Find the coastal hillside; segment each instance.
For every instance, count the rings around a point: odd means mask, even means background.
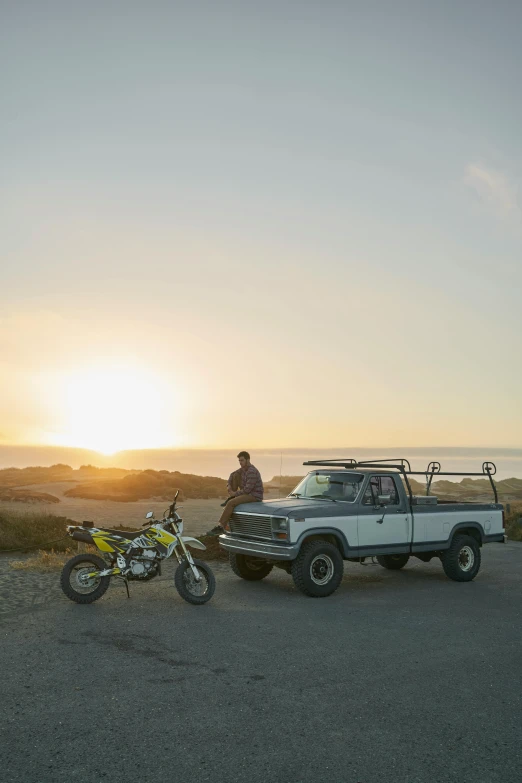
[[[110,500],[122,502],[130,502],[146,499],[172,500],[176,492],[180,490],[180,498],[206,499],[226,497],[226,480],[216,477],[185,474],[177,472],[147,470],[125,476],[120,479],[107,479],[103,478],[92,482],[79,483],[63,494],[68,497],[98,500]]]
[[[77,469],[60,463],[48,467],[34,466],[23,468],[7,468],[0,470],[0,501],[30,503],[58,503],[60,499],[53,495],[54,490],[52,486],[46,491],[46,485],[59,485],[64,497],[129,502],[150,499],[168,500],[179,489],[181,498],[206,499],[226,497],[226,480],[218,477],[164,470],[128,470],[117,467],[99,467],[92,465],[83,465]],[[488,479],[463,478],[460,482],[433,480],[430,493],[444,500],[492,501],[491,486]],[[303,477],[298,475],[274,476],[263,484],[269,496],[286,496],[295,489]],[[512,477],[495,482],[500,502],[522,501],[522,479]],[[423,495],[426,491],[425,482],[410,478],[413,494]]]

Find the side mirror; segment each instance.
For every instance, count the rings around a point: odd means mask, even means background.
[[[179,488],[176,492],[176,493],[174,497],[174,502],[175,502],[179,494],[179,490],[180,492]]]
[[[149,519],[153,518],[154,514],[152,511],[150,511],[146,514],[145,518],[148,519]]]
[[[379,495],[377,499],[378,505],[381,506],[385,506],[390,504],[391,502],[391,495],[389,494],[387,495]]]

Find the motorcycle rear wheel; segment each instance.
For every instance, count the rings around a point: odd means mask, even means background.
[[[108,589],[110,580],[109,576],[92,579],[86,578],[86,573],[94,570],[99,571],[107,569],[107,565],[102,558],[91,554],[86,553],[77,555],[66,563],[61,573],[60,582],[62,590],[69,599],[80,604],[89,604],[99,599]]]
[[[209,601],[213,596],[215,589],[215,577],[210,567],[203,561],[195,559],[194,564],[198,570],[201,576],[201,583],[196,581],[189,563],[187,560],[183,560],[175,571],[174,579],[176,588],[181,597],[186,601],[194,605],[200,605]]]

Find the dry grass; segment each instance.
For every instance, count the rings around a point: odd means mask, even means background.
[[[517,520],[522,519],[522,503],[510,503],[510,512],[506,514],[505,529],[509,540],[522,541],[522,524]]]
[[[40,550],[33,555],[22,560],[14,560],[9,563],[10,567],[16,570],[20,570],[40,572],[52,572],[61,571],[67,561],[78,553],[78,549],[69,548],[63,551],[56,551],[52,548],[50,551]],[[208,548],[204,551],[191,549],[193,556],[208,561],[228,561],[228,555],[218,546],[218,540],[216,536],[203,536],[199,539]],[[84,551],[92,553],[99,553],[95,547],[85,546]]]
[[[23,560],[14,560],[9,563],[10,567],[16,570],[21,570],[45,572],[61,571],[66,562],[77,553],[72,550],[68,550],[61,552],[39,550],[35,555]]]

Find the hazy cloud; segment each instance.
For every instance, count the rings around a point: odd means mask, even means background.
[[[520,222],[522,218],[522,209],[518,200],[518,186],[513,182],[502,172],[488,168],[481,164],[474,163],[467,165],[465,173],[465,181],[475,192],[482,206],[501,218],[506,218]]]

